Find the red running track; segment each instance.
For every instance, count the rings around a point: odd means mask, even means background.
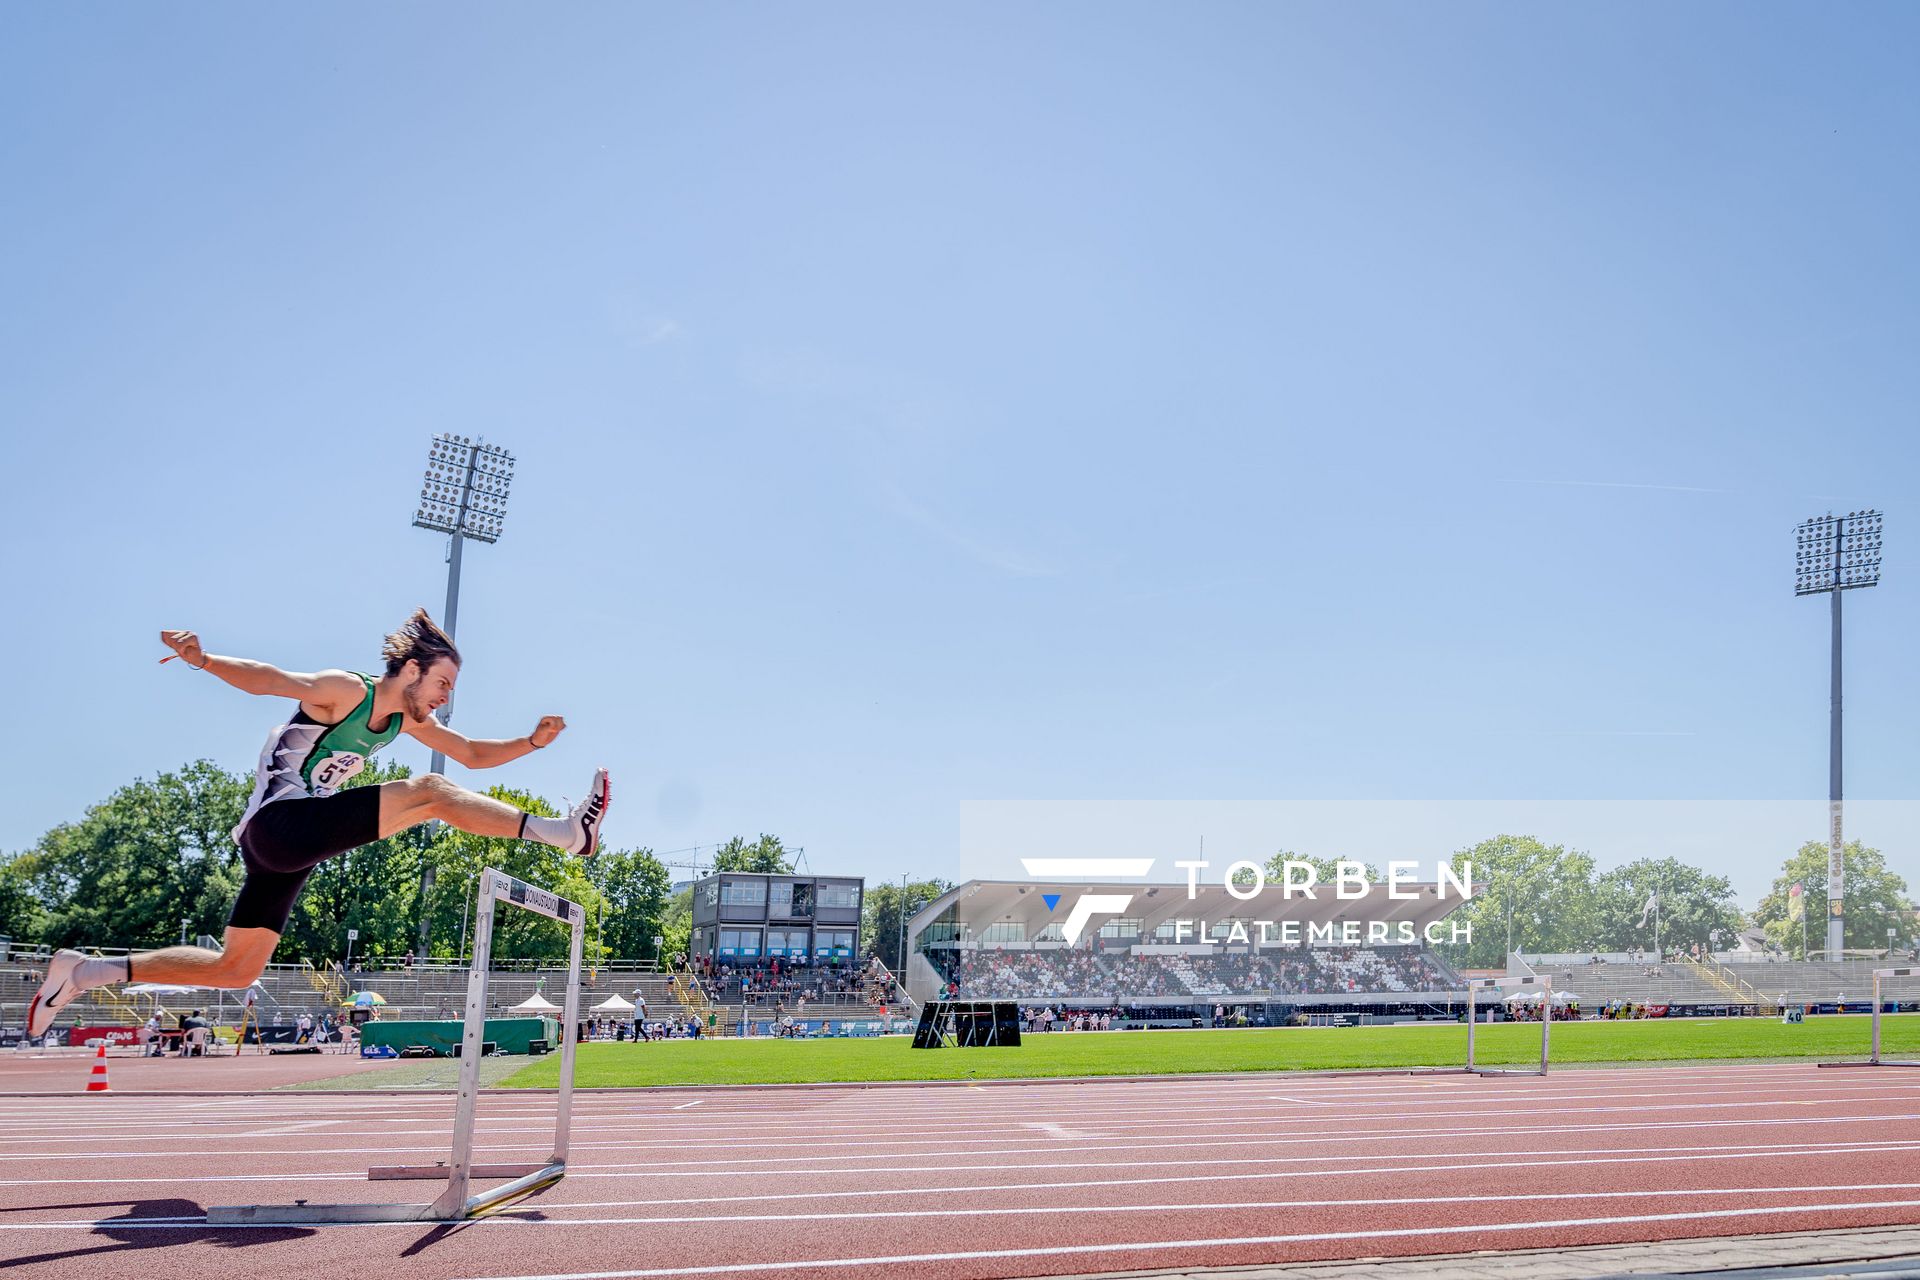
[[[1810,1064],[1561,1071],[1545,1078],[1254,1076],[1142,1082],[578,1094],[572,1169],[563,1183],[506,1216],[473,1223],[214,1228],[203,1222],[206,1204],[430,1200],[437,1183],[367,1183],[369,1164],[429,1163],[446,1155],[452,1102],[447,1096],[292,1094],[0,1097],[0,1261],[101,1280],[159,1275],[247,1275],[324,1266],[327,1277],[738,1276],[1004,1277],[1522,1248],[1920,1223],[1920,1071],[1820,1071]],[[478,1157],[512,1163],[541,1160],[551,1133],[552,1095],[492,1092],[483,1098]]]

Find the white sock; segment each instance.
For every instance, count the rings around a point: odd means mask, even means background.
[[[124,957],[112,958],[94,958],[85,960],[75,967],[73,979],[83,989],[92,989],[130,980],[130,960]]]
[[[521,838],[534,840],[564,850],[572,848],[580,840],[578,829],[569,819],[551,818],[528,814],[523,817],[521,829]]]

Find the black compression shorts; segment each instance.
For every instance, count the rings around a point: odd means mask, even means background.
[[[240,847],[247,874],[230,916],[229,927],[264,928],[283,934],[294,902],[315,865],[379,838],[379,785],[345,789],[329,797],[290,798],[266,804],[250,818],[241,832]]]

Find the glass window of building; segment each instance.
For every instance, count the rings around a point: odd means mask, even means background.
[[[760,954],[761,932],[756,929],[749,930],[724,929],[720,930],[720,946],[719,951],[722,956],[731,956],[754,957]]]
[[[1099,936],[1106,938],[1116,938],[1139,937],[1143,923],[1137,918],[1115,918],[1105,923],[1099,931]]]
[[[771,914],[783,916],[791,915],[794,886],[791,882],[782,882],[769,884],[768,904]]]
[[[989,925],[980,933],[980,940],[983,944],[991,946],[1025,941],[1026,933],[1024,923],[1009,921],[1003,921]]]
[[[809,918],[814,915],[815,887],[811,882],[792,884],[792,904],[788,915],[793,918]]]
[[[767,882],[758,879],[723,880],[721,891],[721,902],[726,905],[743,906],[762,906],[766,900]]]
[[[709,880],[701,886],[701,892],[704,905],[710,908],[717,905],[719,892],[719,882],[715,880]]]
[[[822,930],[817,932],[815,952],[817,956],[833,958],[849,958],[852,954],[854,936],[851,931],[841,930]]]
[[[1063,925],[1056,921],[1045,926],[1033,939],[1037,942],[1061,942],[1065,940]]]
[[[850,884],[821,883],[817,887],[817,895],[818,905],[824,909],[850,909],[858,906],[858,887]]]

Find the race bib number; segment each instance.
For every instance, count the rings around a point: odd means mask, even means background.
[[[336,790],[363,770],[366,758],[361,754],[352,752],[336,752],[315,764],[310,775],[310,789],[317,795],[324,795]]]

